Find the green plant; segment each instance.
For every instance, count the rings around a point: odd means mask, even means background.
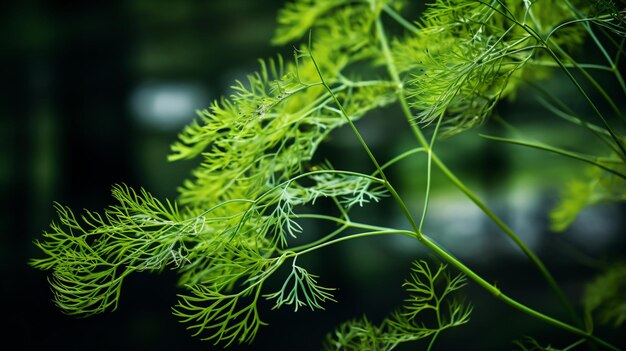
[[[36,244],[46,256],[30,261],[34,267],[52,272],[51,284],[56,304],[67,314],[88,315],[116,309],[123,280],[133,272],[175,269],[180,273],[181,294],[173,312],[197,335],[218,344],[250,343],[264,324],[258,302],[266,299],[277,307],[322,309],[324,304],[335,299],[333,288],[325,287],[324,281],[298,264],[298,258],[338,243],[374,236],[404,235],[414,239],[462,275],[452,276],[443,264],[433,271],[425,261],[417,261],[405,286],[409,295],[403,307],[378,324],[364,318],[342,324],[324,343],[327,350],[391,350],[401,343],[425,339],[430,350],[444,330],[467,323],[473,307],[456,296],[468,279],[516,310],[570,333],[573,341],[565,350],[585,343],[599,349],[619,349],[594,333],[594,318],[620,326],[625,321],[623,267],[616,266],[585,289],[584,315],[579,314],[542,261],[434,152],[439,141],[484,123],[494,112],[496,104],[530,85],[542,94],[542,104],[576,128],[583,128],[603,143],[605,149],[596,154],[585,154],[533,141],[492,136],[485,139],[536,148],[586,162],[593,167],[586,177],[568,186],[561,204],[552,213],[553,229],[565,230],[584,206],[601,201],[620,201],[625,199],[626,151],[623,129],[626,122],[616,97],[626,95],[626,86],[618,66],[624,54],[624,12],[612,1],[592,2],[560,0],[514,1],[438,0],[429,5],[416,23],[403,17],[404,0],[296,0],[281,10],[274,43],[281,45],[304,39],[291,61],[279,57],[260,62],[260,70],[234,85],[232,95],[215,102],[180,134],[180,140],[172,146],[171,161],[200,157],[202,161],[182,187],[177,201],[160,201],[145,190],[136,191],[120,184],[112,189],[116,203],[102,213],[86,211],[78,219],[69,208],[57,205],[59,218]],[[537,268],[570,315],[570,322],[556,319],[513,299],[471,269],[423,231],[429,207],[433,168],[437,169],[510,238]],[[415,146],[382,163],[354,123],[370,111],[392,105],[398,106],[415,138]],[[372,171],[341,170],[315,156],[320,144],[337,128],[350,128],[371,163]],[[387,174],[390,168],[421,154],[426,182],[420,216],[416,216]],[[377,202],[383,197],[391,198],[408,223],[408,228],[385,227],[353,220],[352,211]],[[536,84],[558,73],[568,78],[595,115],[586,117]],[[333,223],[337,228],[318,239],[296,246],[293,238],[306,236],[305,220]],[[587,40],[605,57],[606,63],[583,63],[575,60],[576,49]],[[596,72],[611,74],[622,90],[608,93],[597,80]],[[289,273],[276,292],[266,287],[282,268]],[[545,349],[533,340],[518,343],[521,348]],[[590,89],[610,108],[603,113]],[[322,201],[332,204],[332,211],[318,210]]]

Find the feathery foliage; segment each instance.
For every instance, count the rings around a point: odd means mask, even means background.
[[[593,166],[586,178],[570,185],[561,204],[552,212],[552,228],[566,230],[582,208],[600,201],[624,201],[626,149],[622,130],[626,122],[620,104],[626,89],[619,67],[624,55],[624,7],[611,1],[531,0],[433,0],[413,23],[403,0],[292,0],[280,11],[273,44],[297,43],[294,58],[259,60],[259,70],[234,83],[229,96],[217,99],[181,132],[168,158],[173,161],[199,158],[201,163],[181,186],[176,201],[160,201],[143,189],[138,192],[120,184],[112,189],[115,204],[101,212],[86,211],[78,217],[68,208],[57,204],[58,219],[36,244],[45,257],[31,260],[32,267],[51,272],[50,280],[56,304],[67,314],[89,315],[117,308],[124,279],[131,273],[172,269],[179,273],[179,299],[172,312],[196,335],[217,344],[251,343],[264,324],[259,301],[264,298],[279,308],[322,310],[325,303],[336,302],[334,287],[342,282],[327,282],[297,264],[297,258],[338,243],[376,235],[407,235],[463,273],[453,277],[443,263],[434,270],[423,260],[416,261],[404,285],[409,295],[403,306],[377,325],[364,317],[341,324],[325,341],[326,350],[391,350],[408,341],[427,340],[429,351],[445,330],[468,323],[473,308],[458,296],[468,279],[517,310],[580,338],[565,350],[589,341],[606,350],[618,348],[593,334],[593,315],[606,324],[620,325],[624,322],[623,269],[615,268],[588,285],[583,300],[587,329],[575,324],[577,313],[539,257],[438,158],[433,147],[438,139],[484,124],[502,99],[514,97],[518,90],[560,73],[566,77],[595,114],[582,116],[546,91],[540,103],[569,123],[568,127],[583,128],[603,143],[610,158],[502,137],[486,137],[491,140],[532,147],[582,161]],[[456,186],[528,256],[571,316],[573,324],[552,318],[507,296],[422,232],[428,208],[433,165]],[[397,103],[419,145],[380,163],[354,123],[370,112]],[[375,171],[344,170],[319,161],[318,148],[337,128],[350,128],[372,162]],[[426,184],[421,221],[417,219],[386,173],[389,167],[419,153],[427,155]],[[409,229],[385,227],[352,221],[350,213],[365,205],[373,205],[388,196],[409,223]],[[607,62],[603,64],[576,62],[577,47],[591,41]],[[302,219],[329,222],[337,226],[331,233],[311,233]],[[610,74],[622,91],[606,92],[594,75],[597,70]],[[271,291],[265,287],[286,262],[292,262],[283,283]],[[524,350],[555,350],[530,339],[517,344]],[[611,112],[602,112],[592,97],[599,96]],[[335,207],[318,210],[322,197]],[[433,124],[430,142],[422,131]]]
[[[581,344],[583,340],[576,341],[570,345],[563,348],[556,348],[550,345],[543,346],[536,340],[530,337],[527,337],[520,341],[519,340],[515,341],[515,345],[520,348],[515,350],[526,351],[564,351],[573,350],[577,346]]]
[[[567,184],[566,188],[563,192],[561,202],[550,212],[551,225],[551,229],[557,231],[562,231],[568,228],[576,218],[579,213],[586,207],[601,203],[609,203],[626,201],[626,180],[616,175],[595,167],[593,168],[588,168],[584,178],[572,180]]]
[[[611,266],[594,280],[587,284],[583,296],[583,304],[585,311],[586,322],[593,327],[594,315],[600,323],[605,325],[609,324],[617,328],[623,325],[626,320],[626,265],[622,263]]]
[[[293,305],[296,313],[300,307],[310,307],[312,310],[317,309],[324,309],[321,304],[327,300],[336,302],[330,292],[335,289],[318,286],[316,279],[317,277],[309,273],[303,268],[296,265],[294,257],[291,271],[280,290],[274,293],[264,295],[267,299],[271,300],[275,299],[276,301],[274,308],[278,308],[284,305]]]
[[[417,122],[426,124],[441,119],[445,134],[451,135],[483,123],[489,116],[498,101],[514,93],[522,77],[535,74],[536,67],[531,70],[525,69],[535,61],[543,61],[546,55],[541,49],[548,46],[541,33],[551,33],[553,44],[574,46],[582,41],[582,30],[554,30],[565,21],[574,19],[574,13],[561,1],[493,1],[487,2],[456,0],[433,2],[424,13],[419,24],[419,34],[395,43],[395,52],[402,71],[406,71],[413,77],[409,81],[409,96],[412,106],[419,111],[416,117]],[[403,49],[406,44],[410,50]]]
[[[460,326],[468,322],[472,310],[471,306],[454,297],[453,293],[465,286],[466,279],[464,275],[451,276],[448,272],[445,265],[440,265],[434,273],[424,260],[414,262],[409,279],[404,284],[409,295],[404,306],[387,318],[379,325],[374,325],[365,317],[347,322],[338,327],[335,331],[327,336],[324,350],[374,350],[379,351],[395,349],[400,344],[425,339],[431,337],[431,347],[439,333],[449,328]],[[434,320],[430,326],[425,320]],[[429,313],[433,315],[424,316]]]

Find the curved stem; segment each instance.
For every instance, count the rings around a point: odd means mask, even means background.
[[[341,225],[340,227],[329,234],[313,242],[291,248],[284,251],[296,251],[296,252],[310,248],[324,243],[335,237],[348,228],[354,228],[372,231],[391,231],[396,230],[390,228],[375,226],[343,219],[332,216],[317,214],[298,214],[297,217],[304,219],[314,219],[331,221]]]
[[[579,116],[566,105],[563,101],[551,94],[539,85],[529,80],[525,80],[526,84],[535,89],[540,93],[549,99],[555,104],[558,105],[558,108],[541,97],[538,97],[539,103],[543,105],[548,110],[557,116],[565,120],[583,127],[585,128],[608,146],[612,150],[619,155],[620,151],[610,138],[610,133],[605,129],[588,122]]]
[[[583,330],[537,311],[504,294],[494,285],[488,282],[464,264],[454,256],[441,247],[431,238],[421,233],[419,238],[421,243],[438,255],[446,262],[453,266],[490,293],[497,299],[507,304],[515,309],[535,318],[543,321],[556,327],[597,343],[611,350],[619,351],[620,349],[609,343],[602,340]],[[315,251],[322,248],[346,241],[359,238],[371,237],[381,235],[406,235],[417,239],[416,233],[408,230],[382,228],[379,230],[375,230],[346,236],[320,243],[316,245],[300,251],[292,251],[285,253],[285,257],[297,257],[301,255]],[[369,225],[363,225],[369,227]]]
[[[308,249],[322,244],[326,242],[340,234],[342,232],[350,226],[346,225],[342,225],[342,226],[329,234],[313,242],[299,246],[291,248],[287,250],[283,250],[280,252],[292,251],[296,252]]]
[[[486,135],[481,135],[483,138],[500,142],[504,142],[533,148],[553,153],[588,163],[602,169],[607,172],[611,173],[626,180],[626,174],[624,174],[600,163],[596,157],[589,156],[576,153],[552,147],[551,146],[511,139]]]
[[[423,210],[419,226],[419,230],[422,231],[423,225],[425,221],[426,216],[429,205],[431,184],[432,172],[432,157],[433,153],[434,145],[437,135],[443,116],[440,116],[437,121],[433,135],[432,135],[430,144],[428,149],[427,168],[427,180],[426,189],[424,197],[424,201]]]
[[[419,35],[419,30],[416,26],[405,19],[394,10],[390,7],[387,5],[383,5],[382,10],[388,15],[401,25],[410,31],[414,34]]]
[[[431,153],[432,160],[447,177],[497,225],[503,230],[537,267],[559,300],[575,321],[580,321],[572,306],[556,282],[552,275],[548,270],[543,263],[525,243],[468,188],[453,174],[437,156],[435,153]],[[423,134],[416,124],[411,121],[413,117],[402,88],[402,84],[393,60],[382,25],[379,19],[376,23],[378,36],[381,43],[382,52],[386,60],[388,71],[393,81],[395,81],[400,88],[397,94],[401,108],[421,146],[428,152],[432,152],[430,146]]]
[[[452,265],[494,296],[496,298],[516,309],[526,314],[559,328],[598,343],[612,350],[620,351],[620,349],[609,343],[600,339],[585,331],[573,326],[541,313],[529,307],[524,305],[504,294],[495,286],[489,283],[453,256],[441,248],[431,239],[425,235],[422,235],[423,239],[421,242],[428,248],[436,253],[447,262]]]
[[[612,72],[614,72],[613,68],[611,67],[599,64],[578,64],[579,69],[580,68],[598,70]],[[555,62],[551,61],[540,61],[534,60],[536,61],[530,60],[532,61],[528,61],[528,64],[536,66],[545,67],[560,67]],[[576,68],[575,64],[569,63],[564,63],[564,66],[570,68]],[[538,48],[542,48],[541,46],[537,46]]]
[[[438,336],[441,331],[442,330],[437,330],[431,339],[429,343],[426,351],[430,351],[432,348]],[[439,317],[439,316],[440,315],[436,316]],[[438,314],[438,309],[437,312]]]
[[[372,231],[355,234],[345,236],[332,240],[324,242],[312,247],[307,248],[303,250],[297,252],[293,252],[293,255],[297,256],[311,252],[322,248],[328,246],[333,245],[337,243],[354,239],[373,236],[395,234],[401,234],[408,235],[415,238],[415,233],[407,230],[402,230],[386,229],[382,230]]]
[[[413,231],[405,230],[383,229],[370,231],[346,236],[332,240],[322,242],[314,246],[308,247],[292,255],[299,255],[314,251],[321,248],[341,242],[357,238],[390,234],[403,234],[416,238],[432,251],[441,256],[443,260],[451,264],[477,283],[483,288],[494,295],[494,297],[522,312],[559,328],[593,341],[613,350],[618,350],[616,347],[578,328],[543,314],[505,295],[496,287],[486,281],[438,245],[431,239],[422,234],[412,217],[410,212],[398,194],[388,181],[381,167],[341,104],[325,81],[313,57],[311,57],[322,83],[329,92],[343,115],[346,119],[384,181],[386,186],[396,201],[401,207],[405,215],[411,224]],[[414,127],[414,131],[425,150],[432,154],[432,160],[446,175],[458,187],[473,201],[506,233],[510,236],[513,240],[539,268],[541,272],[566,306],[571,308],[551,275],[539,259],[517,236],[513,231],[509,228],[488,208],[461,182],[455,177],[432,151],[431,147],[418,129]],[[410,110],[401,91],[402,86],[391,60],[388,67],[400,90],[398,95],[403,108],[410,118]],[[378,18],[377,23],[377,30],[386,49],[386,56],[390,56],[380,21]],[[341,218],[336,220],[342,222]]]
[[[383,170],[411,155],[423,152],[426,150],[422,147],[418,147],[406,151],[396,156],[389,161],[382,165],[381,168]],[[379,171],[376,171],[371,175],[374,176],[379,173],[377,172]]]
[[[607,62],[611,65],[610,70],[613,74],[618,82],[622,90],[622,92],[626,93],[626,84],[617,66],[617,57],[614,61],[611,57],[604,46],[595,34],[591,26],[591,23],[587,21],[584,21],[580,23],[585,29],[605,58]],[[584,17],[584,16],[570,1],[566,0],[568,6],[576,15],[580,17]],[[607,37],[612,40],[612,39],[607,33]]]
[[[398,90],[397,94],[401,108],[407,118],[412,130],[417,138],[421,146],[425,151],[429,151],[429,145],[426,139],[415,123],[412,122],[413,117],[404,94],[404,88],[393,59],[386,36],[384,32],[382,24],[379,17],[376,22],[376,26],[377,36],[380,42],[383,55],[385,59],[388,71],[392,79],[396,84]]]
[[[609,133],[621,152],[621,157],[626,157],[626,149],[622,141],[599,110],[596,105],[591,99],[569,70],[563,63],[552,49],[547,45],[549,44],[545,42],[539,37],[536,38],[545,44],[545,49],[573,84],[590,106],[601,121],[606,129]],[[580,68],[578,69],[589,79],[592,84],[598,88],[601,93],[610,104],[612,106],[616,105],[608,95],[601,87],[584,69]],[[566,54],[562,51],[561,49],[562,54]],[[573,63],[576,65],[575,60]]]
[[[385,186],[395,200],[401,208],[402,212],[404,213],[415,233],[419,233],[419,229],[412,216],[408,208],[395,189],[388,180],[383,170],[367,144],[364,140],[348,114],[330,87],[326,82],[316,61],[311,53],[309,52],[310,57],[318,74],[322,84],[332,97],[339,109],[342,115],[346,120],[377,170],[384,182]]]
[[[511,229],[476,196],[469,188],[454,175],[438,157],[434,154],[433,160],[438,167],[455,186],[460,190],[473,202],[516,244],[539,270],[562,304],[570,314],[574,321],[579,322],[579,318],[570,303],[554,278],[538,256],[518,237],[512,229]]]
[[[564,50],[559,46],[555,44],[555,48],[576,68],[582,73],[585,77],[600,93],[607,102],[613,111],[624,121],[626,121],[626,117],[625,117],[620,109],[615,102],[598,81],[596,81],[594,77],[589,74],[586,69],[582,65],[578,63]],[[567,68],[566,62],[561,62],[560,64],[563,68]],[[611,66],[611,71],[615,72],[615,68]],[[583,89],[576,87],[580,90]],[[593,105],[592,108],[596,109]],[[556,65],[559,65],[558,61]]]

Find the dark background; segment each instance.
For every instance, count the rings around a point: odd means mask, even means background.
[[[159,198],[176,198],[176,187],[185,179],[195,162],[167,163],[166,157],[179,129],[193,118],[195,109],[205,108],[214,99],[228,92],[228,85],[256,69],[258,58],[290,53],[291,48],[277,48],[270,45],[280,1],[156,1],[140,0],[96,2],[26,0],[0,4],[2,92],[0,99],[0,193],[3,209],[0,216],[0,271],[3,308],[2,349],[123,350],[220,349],[191,336],[170,312],[176,301],[176,273],[140,274],[130,277],[124,285],[118,311],[83,319],[63,315],[54,305],[45,274],[27,266],[28,259],[41,255],[31,242],[40,236],[54,217],[53,201],[78,209],[98,210],[111,203],[110,187],[117,183],[144,187]],[[598,271],[581,258],[590,255],[603,262],[624,258],[623,206],[603,206],[586,211],[574,229],[562,235],[546,232],[547,211],[553,206],[561,184],[583,169],[577,162],[509,146],[496,147],[478,138],[476,133],[501,134],[500,126],[490,125],[443,142],[439,154],[539,253],[574,302],[579,300],[583,284]],[[271,324],[261,329],[253,347],[231,349],[316,350],[324,336],[342,322],[365,314],[377,322],[405,299],[401,285],[414,258],[434,259],[411,241],[369,239],[322,251],[308,259],[307,267],[329,286],[338,286],[338,304],[330,303],[325,311],[270,311],[270,305],[262,305],[262,319]],[[513,297],[559,318],[567,319],[535,269],[479,211],[435,172],[428,231],[478,272]],[[512,340],[530,335],[562,347],[575,339],[509,308],[471,283],[466,291],[475,308],[469,325],[443,334],[436,350],[513,350]],[[498,112],[535,135],[551,137],[568,145],[587,143],[585,134],[564,130],[562,122],[533,110],[534,100],[522,93],[515,102],[502,102]],[[412,145],[397,111],[391,107],[359,123],[365,137],[383,159]],[[421,206],[424,168],[418,163],[409,163],[395,169],[390,176],[406,190],[406,198],[416,213]],[[363,168],[367,161],[349,131],[338,131],[323,150],[351,167]],[[393,224],[399,220],[392,204],[363,211],[373,222]],[[581,103],[565,80],[552,80],[550,85],[575,105]]]

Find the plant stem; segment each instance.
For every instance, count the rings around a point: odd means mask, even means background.
[[[346,120],[377,170],[384,182],[385,186],[398,204],[408,220],[415,233],[419,233],[419,228],[413,218],[408,208],[395,189],[388,180],[383,170],[367,144],[364,140],[348,114],[330,87],[326,82],[316,61],[311,53],[309,53],[322,84],[324,86],[331,96],[340,110],[342,115]]]
[[[610,138],[610,133],[605,129],[588,122],[576,115],[576,113],[569,108],[565,103],[547,91],[539,85],[531,81],[527,80],[525,82],[549,99],[559,107],[554,106],[550,103],[541,97],[538,97],[539,103],[543,105],[548,110],[557,116],[577,125],[585,127],[590,132],[601,140],[612,150],[618,155],[620,155],[620,151],[619,149]]]
[[[383,170],[387,168],[401,160],[411,155],[426,151],[421,147],[417,147],[419,148],[414,148],[406,151],[396,156],[389,161],[382,165],[381,168]],[[379,173],[377,172],[379,171],[376,171],[371,175],[374,176]]]
[[[512,144],[516,144],[554,153],[571,158],[591,164],[626,180],[626,175],[602,164],[603,163],[598,162],[597,158],[568,151],[545,145],[506,138],[485,135],[481,135],[483,138],[500,142],[504,142]]]
[[[417,35],[420,35],[419,30],[416,26],[405,19],[394,10],[390,7],[387,5],[383,5],[382,10],[401,25],[413,33]]]
[[[437,330],[431,339],[429,343],[426,351],[430,351],[432,348],[441,330]]]
[[[532,317],[543,321],[556,327],[584,338],[597,343],[611,350],[620,351],[617,347],[596,337],[590,333],[571,325],[541,313],[504,294],[494,285],[485,280],[455,257],[442,248],[429,237],[421,233],[419,241],[429,249],[438,255],[446,262],[450,264],[460,271],[490,293],[497,299],[522,312]],[[344,236],[336,239],[320,243],[314,246],[298,251],[292,251],[284,254],[287,256],[297,257],[338,243],[355,239],[383,235],[407,235],[413,238],[418,238],[413,231],[397,229],[383,228],[373,226],[376,230]],[[362,224],[352,223],[361,227]],[[365,227],[373,227],[368,225],[362,225]],[[338,218],[333,220],[341,222]]]
[[[611,65],[610,70],[614,75],[620,86],[622,90],[622,92],[626,93],[626,84],[617,66],[617,60],[618,56],[613,60],[603,45],[595,34],[589,22],[585,21],[580,23],[585,29],[609,64]],[[576,8],[570,1],[566,1],[569,8],[580,18],[584,18],[584,15],[579,11]],[[609,35],[605,33],[608,38],[612,41],[614,40]],[[620,48],[618,51],[623,49]],[[582,67],[584,65],[579,65]]]
[[[387,229],[374,230],[357,234],[349,235],[332,240],[322,242],[292,254],[298,256],[337,243],[357,238],[388,234],[401,234],[408,235],[417,239],[429,249],[439,255],[445,261],[451,264],[501,301],[526,314],[564,330],[596,342],[612,350],[619,350],[614,346],[578,328],[543,314],[531,308],[524,305],[502,293],[498,288],[486,281],[438,245],[431,239],[422,234],[412,217],[410,212],[398,194],[388,181],[381,167],[364,140],[339,101],[325,81],[323,76],[315,60],[311,54],[312,60],[322,83],[329,92],[368,155],[383,179],[386,186],[400,207],[411,224],[414,231]],[[513,240],[538,267],[552,288],[576,319],[576,316],[564,295],[546,268],[539,259],[517,236],[513,231],[509,228],[490,210],[459,180],[448,169],[432,151],[431,147],[418,129],[413,128],[424,149],[432,155],[432,161],[445,173],[448,178],[487,214],[504,232],[510,236]],[[392,61],[389,61],[390,72],[400,88],[398,95],[404,110],[409,113],[407,117],[411,116],[410,111],[401,90],[402,86]],[[377,27],[386,56],[390,57],[390,55],[380,20],[377,18]],[[336,220],[342,222],[341,218]]]
[[[317,214],[298,214],[296,218],[307,219],[314,219],[331,221],[341,225],[340,227],[329,234],[313,242],[288,249],[291,251],[296,251],[296,252],[316,246],[326,242],[339,234],[347,228],[355,228],[367,230],[374,232],[375,231],[395,231],[395,229],[365,224],[342,219],[332,216]]]
[[[433,134],[431,140],[428,150],[427,165],[427,178],[426,191],[424,197],[424,202],[422,215],[420,220],[419,227],[421,233],[426,217],[429,205],[431,184],[432,172],[432,157],[433,153],[434,145],[436,138],[443,116],[440,116],[437,121],[437,123]]]
[[[395,81],[400,88],[397,93],[401,108],[421,146],[427,151],[434,162],[447,177],[497,225],[503,230],[537,267],[557,297],[565,308],[570,314],[574,321],[579,321],[578,316],[551,274],[540,259],[534,253],[502,220],[498,217],[462,182],[451,172],[432,150],[426,139],[420,129],[411,120],[413,117],[403,91],[402,84],[389,49],[388,42],[379,18],[376,20],[377,33],[381,46],[383,54],[386,60],[389,73],[393,81]]]
[[[453,256],[441,248],[428,237],[424,233],[422,243],[431,250],[438,254],[443,259],[458,269],[490,293],[496,298],[516,309],[535,318],[539,319],[559,328],[598,343],[612,350],[618,351],[620,349],[602,340],[583,330],[548,316],[522,304],[515,300],[504,294],[495,286],[489,283]]]
[[[623,121],[626,121],[626,117],[622,113],[622,112],[608,93],[604,89],[601,84],[594,79],[581,64],[579,64],[564,50],[559,46],[555,44],[555,47],[565,58],[571,62],[574,67],[578,69],[593,86],[597,89],[613,110]],[[561,62],[562,67],[568,68],[565,62]],[[611,71],[614,72],[616,71],[613,65],[611,67]]]
[[[613,68],[608,66],[597,64],[578,64],[579,68],[599,70],[611,72],[614,72]],[[531,65],[545,67],[554,67],[558,68],[559,65],[552,61],[531,61],[527,62]],[[564,66],[570,68],[576,68],[575,64],[568,63],[564,63]],[[540,45],[536,47],[541,47]]]
[[[537,35],[536,39],[545,45],[545,49],[565,74],[588,103],[601,121],[606,129],[609,133],[621,152],[622,157],[626,157],[626,149],[622,141],[599,110],[595,103],[591,99],[573,75],[556,54],[542,38]],[[611,106],[615,106],[611,98],[585,70],[581,68],[579,69],[590,81],[594,86],[598,87],[600,92],[610,104]],[[564,51],[557,46],[561,53],[568,57]],[[574,65],[578,64],[575,61],[571,60]],[[533,31],[527,30],[532,35]]]
[[[380,42],[383,55],[384,55],[388,71],[392,79],[396,84],[398,90],[397,95],[402,109],[409,123],[421,146],[428,152],[429,148],[429,145],[426,139],[417,126],[411,120],[413,117],[403,92],[404,88],[393,59],[389,46],[380,18],[377,18],[376,25],[377,36]]]
[[[570,314],[574,321],[579,322],[579,319],[572,306],[552,275],[537,255],[495,214],[468,188],[456,177],[436,155],[433,155],[433,161],[455,186],[460,190],[486,214],[524,253],[535,265],[541,273],[562,304]]]
[[[299,256],[303,254],[309,253],[327,246],[333,245],[337,243],[354,239],[373,236],[395,234],[401,234],[408,235],[415,238],[415,233],[407,230],[403,230],[385,229],[386,230],[381,230],[365,232],[356,234],[348,235],[332,240],[324,242],[297,252],[293,252],[292,255]]]

